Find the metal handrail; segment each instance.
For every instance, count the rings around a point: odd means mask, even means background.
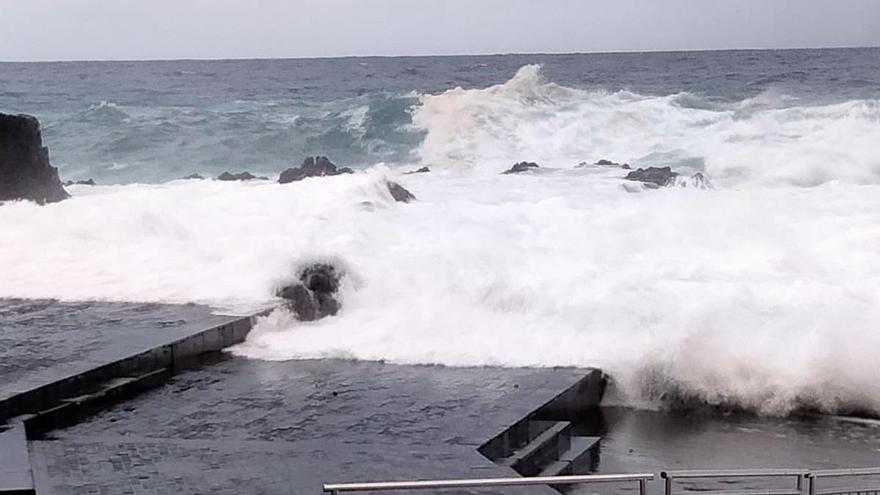
[[[738,490],[734,493],[742,495],[802,495],[804,481],[809,471],[805,469],[752,469],[750,470],[700,470],[678,471],[665,471],[660,473],[660,477],[665,480],[664,489],[665,495],[673,495],[673,483],[675,479],[718,478],[741,478],[764,477],[796,477],[797,483],[794,489],[783,490],[751,489]],[[720,495],[733,493],[728,490],[700,491],[701,495]]]
[[[637,474],[574,475],[566,476],[532,477],[465,479],[459,479],[423,481],[405,481],[327,484],[323,484],[323,492],[336,495],[345,492],[438,489],[465,488],[479,488],[513,486],[553,485],[567,485],[589,483],[628,482],[639,482],[639,495],[647,495],[647,481],[654,479],[654,474]]]
[[[664,471],[660,473],[660,477],[664,479],[671,478],[705,478],[728,477],[778,477],[806,475],[811,471],[804,469],[754,469],[750,470],[695,470],[673,471]]]
[[[816,470],[809,472],[807,476],[812,478],[823,477],[855,476],[880,475],[880,467],[875,468],[862,468],[840,469]]]
[[[819,478],[825,478],[849,476],[876,476],[880,475],[880,468],[852,468],[850,469],[840,469],[816,470],[811,472],[807,475],[809,487],[808,490],[808,495],[833,495],[843,493],[855,493],[860,492],[867,493],[880,493],[880,486],[868,488],[835,488],[818,491],[817,482]]]

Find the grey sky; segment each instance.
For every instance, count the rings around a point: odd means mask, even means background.
[[[45,60],[288,57],[364,55],[453,54],[525,52],[576,52],[654,50],[858,46],[880,46],[880,0],[374,0],[0,0],[0,60]]]

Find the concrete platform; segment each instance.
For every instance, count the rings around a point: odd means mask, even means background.
[[[71,428],[55,431],[51,440],[32,442],[31,449],[39,493],[143,493],[318,494],[323,482],[459,477],[517,476],[514,471],[495,465],[476,451],[479,446],[582,380],[588,370],[554,369],[451,368],[328,360],[312,361],[266,362],[234,358],[177,376],[171,384],[113,408]],[[521,493],[556,494],[548,488],[499,489],[494,493]]]
[[[4,378],[0,383],[0,401],[17,394],[55,382],[182,338],[210,327],[228,323],[241,318],[213,315],[211,309],[203,306],[91,302],[65,303],[49,300],[28,300],[0,299],[0,375]]]

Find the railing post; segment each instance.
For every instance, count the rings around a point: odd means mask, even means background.
[[[647,495],[647,480],[643,478],[639,480],[639,495]]]
[[[816,482],[817,478],[811,474],[808,475],[809,495],[816,495]]]
[[[797,478],[797,491],[802,494],[803,494],[803,490],[804,474],[799,474]]]

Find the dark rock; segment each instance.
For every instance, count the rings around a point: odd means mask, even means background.
[[[387,182],[387,186],[392,196],[397,202],[401,202],[408,203],[412,201],[416,200],[416,197],[409,191],[399,184],[394,182]]]
[[[315,157],[309,157],[305,159],[300,167],[287,169],[280,174],[279,183],[284,184],[305,179],[309,177],[315,177],[334,176],[344,174],[351,174],[355,172],[352,169],[347,167],[339,168],[326,157],[320,156]]]
[[[422,173],[429,173],[430,171],[429,167],[425,166],[413,171],[405,172],[404,175],[408,175]]]
[[[79,185],[96,186],[97,185],[94,179],[86,179],[88,180],[71,181],[67,181],[62,185],[66,186]]]
[[[584,168],[593,166],[604,167],[616,167],[628,170],[631,169],[630,165],[626,163],[622,164],[605,159],[601,159],[596,162],[592,164],[586,162],[582,162],[577,165],[576,168]]]
[[[202,175],[198,174],[191,174],[184,177],[182,178],[185,180],[203,180],[205,179]]]
[[[61,184],[57,168],[51,166],[47,148],[43,146],[39,121],[34,116],[24,115],[12,115],[0,113],[0,201],[24,199],[43,204],[61,201],[70,197]]]
[[[539,164],[532,162],[520,162],[515,164],[509,169],[502,174],[516,174],[525,172],[534,169],[539,168]]]
[[[337,291],[339,287],[339,275],[332,265],[324,264],[316,264],[308,267],[301,272],[300,279],[308,289],[315,292],[328,293],[332,293]]]
[[[249,172],[245,171],[237,174],[233,174],[228,172],[223,173],[217,177],[217,180],[222,181],[246,181],[258,179],[262,180],[266,180],[266,177],[259,177],[254,175]]]
[[[340,309],[340,305],[336,298],[336,294],[339,288],[341,275],[332,265],[320,263],[311,265],[300,272],[298,282],[280,289],[277,294],[286,301],[287,308],[301,321],[313,321],[328,316],[336,315]]]
[[[668,167],[656,167],[640,168],[627,174],[624,179],[640,182],[657,187],[664,187],[673,184],[678,174],[674,172]]]

